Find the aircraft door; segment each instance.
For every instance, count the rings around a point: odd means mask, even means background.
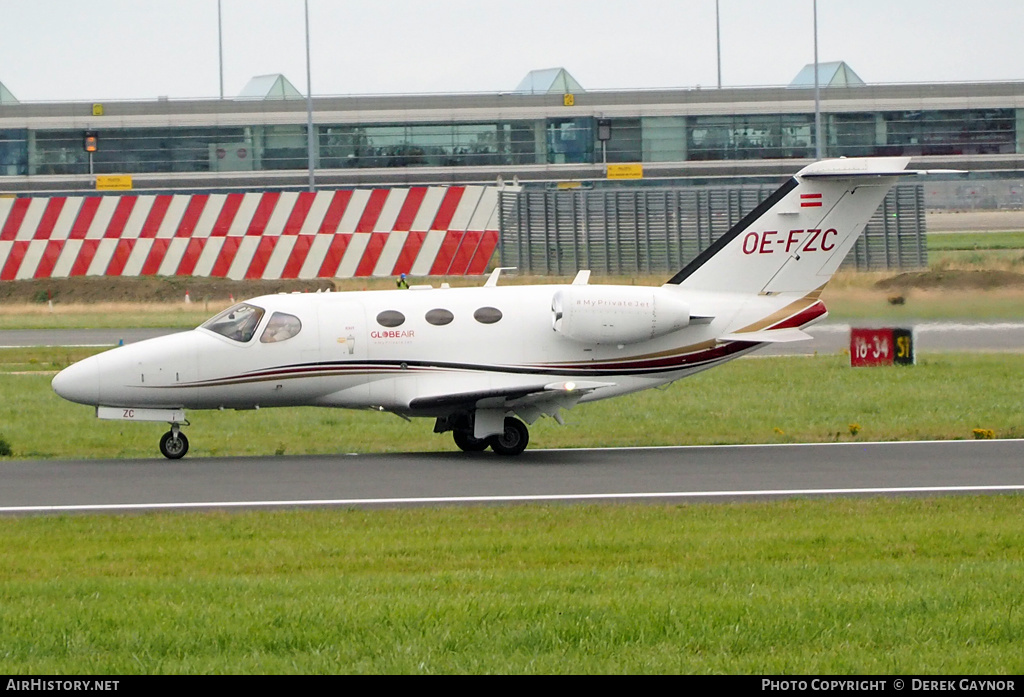
[[[332,402],[337,406],[364,406],[368,392],[366,368],[368,345],[364,307],[359,303],[339,298],[325,302],[319,307],[320,361],[323,379],[331,381]]]
[[[363,308],[360,304],[349,301],[338,301],[323,304],[319,310],[320,340],[321,360],[327,362],[345,362],[362,361],[366,359],[367,343],[365,332],[365,321]]]

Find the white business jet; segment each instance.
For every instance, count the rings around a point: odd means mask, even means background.
[[[502,269],[494,270],[482,288],[417,287],[405,290],[267,295],[236,304],[193,330],[112,349],[67,367],[52,380],[53,389],[66,400],[95,406],[98,418],[170,423],[158,446],[167,458],[181,458],[189,444],[181,430],[187,409],[249,409],[304,405],[378,410],[406,417],[434,417],[434,432],[451,432],[459,449],[517,455],[528,445],[528,425],[547,414],[562,423],[561,409],[663,385],[739,357],[767,344],[811,338],[803,330],[827,315],[821,292],[899,175],[916,173],[906,170],[909,157],[829,159],[805,167],[661,287],[588,285],[589,271],[581,271],[570,285],[498,286]]]

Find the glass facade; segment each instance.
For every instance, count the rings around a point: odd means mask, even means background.
[[[94,131],[98,134],[98,148],[92,155],[92,172],[96,174],[119,174],[222,171],[230,169],[255,169],[251,163],[252,139],[248,132],[254,129],[215,127],[201,128],[163,128],[103,129]],[[90,174],[90,155],[83,148],[84,130],[38,130],[33,132],[32,144],[25,151],[28,174],[41,175]],[[225,162],[251,160],[248,165],[228,166]],[[305,166],[304,135],[302,166]]]
[[[573,118],[546,118],[547,149],[545,161],[549,164],[594,164],[595,119],[591,117],[577,117]]]
[[[23,175],[28,174],[28,129],[0,129],[0,175]]]
[[[695,117],[688,119],[686,135],[689,160],[783,159],[788,158],[806,158],[814,156],[814,115],[788,115],[762,115]]]
[[[993,109],[989,110],[888,112],[882,114],[885,125],[885,146],[900,150],[900,154],[919,155],[939,155],[1013,153],[1015,144],[1015,114],[1013,109]]]
[[[355,125],[318,127],[319,149],[319,166],[328,169],[355,168],[486,166],[533,164],[537,162],[535,127],[532,122],[493,122],[489,123],[452,123],[401,125]]]
[[[529,120],[466,121],[429,123],[372,123],[316,125],[316,168],[321,169],[502,166],[622,163],[651,163],[803,158],[814,158],[814,114],[749,114],[745,115],[682,115],[605,118],[611,129],[598,129],[598,118],[591,116],[548,117]],[[64,129],[0,129],[0,176],[32,175],[125,174],[294,170],[307,168],[306,125],[253,125],[241,126],[97,128],[98,150],[90,156],[83,147],[84,130]],[[1002,154],[1020,152],[1024,110],[991,108],[923,111],[885,111],[823,114],[823,133],[826,156]]]

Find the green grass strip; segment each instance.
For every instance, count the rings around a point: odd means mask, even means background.
[[[1024,616],[1019,583],[1024,574],[1024,496],[824,500],[742,504],[471,507],[374,511],[332,510],[260,513],[12,518],[0,520],[0,671],[8,674],[269,673],[642,673],[1019,674],[1024,670]]]
[[[1024,250],[1024,232],[1017,231],[1000,232],[944,233],[927,235],[926,242],[929,252],[936,251],[967,250]]]
[[[680,381],[669,387],[579,406],[567,413],[564,427],[545,417],[531,426],[531,448],[566,447],[956,439],[977,438],[976,429],[1000,438],[1024,436],[1024,354],[929,354],[910,367],[850,368],[848,356],[745,358]],[[434,435],[430,419],[403,420],[385,413],[304,407],[243,411],[189,411],[190,457],[432,451],[456,450],[449,435]],[[17,458],[63,458],[160,457],[155,444],[167,425],[98,421],[91,407],[66,402],[51,392],[49,373],[0,374],[0,432]],[[49,360],[59,366],[66,360],[65,349],[55,349]],[[8,356],[19,362],[25,357],[17,348]]]

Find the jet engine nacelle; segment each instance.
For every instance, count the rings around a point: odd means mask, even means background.
[[[686,327],[690,320],[689,307],[672,289],[628,286],[598,286],[580,285],[567,287],[556,292],[552,299],[552,326],[555,331],[574,341],[599,344],[631,344],[649,340]]]

